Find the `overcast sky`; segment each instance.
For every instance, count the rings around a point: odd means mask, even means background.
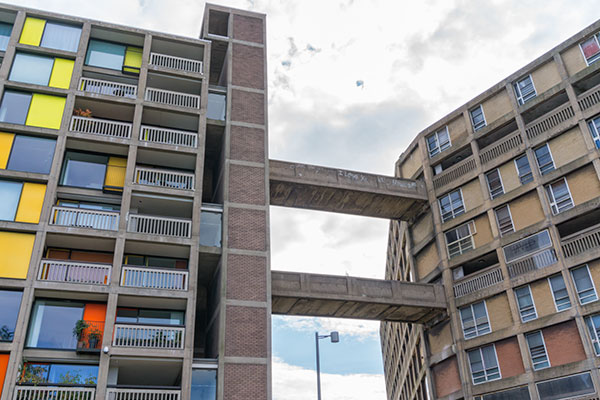
[[[392,175],[395,160],[418,132],[599,18],[598,0],[554,0],[426,1],[330,0],[215,0],[214,3],[267,13],[270,157]],[[385,400],[377,323],[275,317],[273,321],[273,393],[276,400],[304,400],[316,397],[314,366],[314,331],[340,330],[341,344],[322,343],[323,400]],[[383,278],[388,221],[284,209],[271,207],[272,269]],[[10,3],[198,38],[204,6],[203,0],[107,0],[88,2],[65,0],[18,0]]]

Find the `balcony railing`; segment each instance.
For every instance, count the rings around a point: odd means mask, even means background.
[[[434,185],[436,189],[440,188],[465,175],[476,168],[476,164],[474,158],[471,156],[466,159],[452,166],[447,170],[433,177]]]
[[[155,88],[146,88],[145,99],[147,101],[181,107],[199,109],[200,107],[200,96],[196,95],[178,92]]]
[[[511,278],[539,269],[549,266],[557,262],[557,258],[554,249],[549,248],[532,255],[508,264],[508,271]]]
[[[526,127],[526,133],[528,138],[532,139],[556,126],[574,116],[574,111],[572,107],[568,104],[562,106],[557,110],[551,113],[550,115],[541,117],[528,124]]]
[[[13,398],[13,400],[95,400],[95,388],[81,387],[64,387],[42,386],[16,386]]]
[[[600,102],[600,87],[595,87],[579,96],[578,103],[581,109],[585,110],[595,105]]]
[[[203,73],[203,65],[202,61],[195,60],[151,52],[150,57],[150,65],[162,67],[170,69],[201,74]]]
[[[180,130],[176,130],[143,125],[141,127],[139,140],[154,143],[164,144],[196,148],[198,137],[197,133]]]
[[[73,116],[71,120],[70,131],[74,132],[121,138],[128,139],[131,137],[132,124],[128,123],[88,117]]]
[[[87,327],[83,330],[78,338],[77,345],[77,350],[79,351],[84,350],[82,351],[98,350],[101,348],[104,331],[105,321],[93,321],[85,320]]]
[[[480,153],[480,159],[483,165],[519,146],[523,143],[520,135],[517,131],[516,133],[509,136],[503,139],[489,148],[484,148]]]
[[[51,223],[53,225],[68,226],[72,227],[87,228],[103,230],[118,230],[119,212],[101,211],[66,207],[54,206],[52,210]]]
[[[495,285],[503,281],[502,273],[500,267],[496,265],[496,267],[482,271],[471,277],[467,277],[463,280],[454,284],[453,288],[454,290],[454,294],[456,298],[464,296]]]
[[[123,266],[121,280],[121,286],[130,287],[160,289],[172,290],[187,291],[188,287],[188,271],[173,269],[158,269],[145,267]]]
[[[194,190],[194,174],[176,171],[141,167],[136,167],[135,171],[134,182],[139,184],[166,188],[186,190]]]
[[[191,220],[178,218],[162,217],[134,214],[129,214],[128,231],[130,232],[157,235],[173,237],[187,238],[191,237]]]
[[[85,92],[105,95],[128,98],[136,98],[137,94],[137,86],[135,85],[121,83],[90,78],[82,77],[79,84],[79,90]]]
[[[142,389],[131,389],[111,388],[107,388],[106,400],[179,400],[181,397],[181,390],[164,390]]]
[[[115,324],[115,332],[113,340],[113,346],[118,347],[152,348],[157,349],[183,349],[184,345],[184,340],[185,328],[181,327],[155,326],[139,325]]]
[[[565,238],[561,242],[562,249],[565,257],[568,258],[581,254],[591,249],[600,248],[600,225],[596,225]]]
[[[40,265],[38,276],[38,280],[43,281],[49,281],[87,284],[106,285],[110,282],[111,264],[91,263],[73,261],[66,261],[42,259]]]

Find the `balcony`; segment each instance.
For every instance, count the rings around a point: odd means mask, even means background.
[[[526,133],[528,138],[532,139],[566,121],[574,116],[574,109],[567,103],[556,110],[547,116],[543,116],[526,125]]]
[[[583,111],[595,105],[600,102],[600,87],[595,87],[581,94],[578,98],[578,103],[582,111]]]
[[[150,54],[150,65],[175,70],[194,73],[203,74],[203,65],[202,61],[195,60],[163,54],[152,52]]]
[[[95,400],[95,388],[85,387],[67,387],[45,386],[16,386],[15,389],[13,400],[91,400]]]
[[[453,288],[455,297],[457,298],[465,296],[478,291],[495,285],[503,281],[502,273],[500,267],[497,265],[468,277],[454,284]]]
[[[110,388],[107,388],[106,400],[179,400],[181,397],[181,390],[169,390],[147,389]]]
[[[130,139],[131,135],[132,124],[128,123],[97,118],[74,116],[71,118],[70,131],[73,132],[120,138],[125,139]]]
[[[114,231],[118,230],[119,212],[100,211],[67,207],[53,206],[50,224],[54,225],[71,227],[86,228],[102,230],[110,230]]]
[[[101,349],[105,323],[104,321],[93,321],[81,320],[83,329],[77,339],[77,352],[83,353],[88,352],[98,353]]]
[[[434,188],[438,189],[456,180],[470,172],[475,170],[476,166],[475,159],[471,156],[467,158],[454,165],[448,169],[433,177]]]
[[[169,129],[145,125],[141,125],[139,141],[154,143],[196,148],[197,146],[198,137],[197,133],[181,130]]]
[[[541,269],[551,265],[557,262],[557,258],[554,249],[548,248],[530,256],[521,259],[508,264],[507,265],[509,274],[511,278],[533,271],[537,269]]]
[[[595,225],[569,236],[568,236],[561,240],[561,245],[565,258],[573,257],[583,253],[591,249],[596,249],[600,248],[600,223],[599,225]]]
[[[115,332],[113,340],[113,346],[118,347],[148,348],[157,349],[183,349],[184,345],[184,341],[185,327],[156,326],[143,325],[115,324]]]
[[[480,159],[482,164],[486,164],[499,157],[507,153],[511,150],[519,147],[523,143],[519,132],[517,132],[507,137],[487,148],[482,149],[480,153]]]
[[[109,283],[112,266],[109,264],[54,260],[42,259],[40,265],[38,276],[38,280],[43,281],[63,282],[83,284],[106,285]]]
[[[196,95],[155,88],[147,87],[144,100],[157,103],[180,107],[198,109],[200,108],[200,96]]]
[[[188,271],[175,269],[163,269],[144,267],[129,266],[125,265],[122,269],[121,281],[120,285],[124,287],[130,287],[186,291],[188,290]]]
[[[190,238],[192,221],[188,219],[153,216],[136,214],[130,214],[127,227],[128,232],[147,234],[183,238]]]
[[[143,185],[182,190],[194,190],[194,174],[171,170],[166,170],[143,167],[136,167],[135,171],[134,180],[135,183]]]
[[[109,81],[91,78],[81,77],[79,85],[79,90],[84,92],[105,95],[126,98],[135,99],[137,95],[137,86],[135,85]]]

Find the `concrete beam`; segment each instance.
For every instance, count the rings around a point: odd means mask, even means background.
[[[326,167],[280,161],[276,160],[269,160],[270,174],[270,205],[309,209],[381,218],[406,220],[416,215],[427,201],[426,191],[422,182],[391,177]]]
[[[445,314],[447,305],[443,285],[411,283],[398,281],[369,279],[341,276],[311,274],[290,272],[271,271],[272,287],[272,313],[277,314],[322,317],[332,317],[427,324]]]

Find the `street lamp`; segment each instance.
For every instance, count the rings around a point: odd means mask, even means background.
[[[318,332],[315,332],[316,354],[316,362],[317,378],[318,400],[321,400],[320,372],[320,365],[319,344],[319,339],[323,339],[329,337],[330,337],[332,343],[339,343],[339,334],[336,330],[327,335],[319,335]]]

